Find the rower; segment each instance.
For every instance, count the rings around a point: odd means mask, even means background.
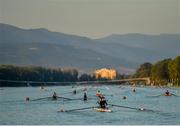
[[[124,101],[126,99],[128,98],[125,96],[123,96]]]
[[[57,96],[56,92],[54,92],[52,98],[54,99],[52,100],[57,100]]]
[[[104,109],[108,108],[106,107],[107,103],[104,96],[103,96],[101,97],[100,98],[98,103],[100,106],[100,108]]]
[[[84,94],[84,99],[82,100],[87,101],[87,95],[85,91]]]
[[[136,89],[134,87],[133,92],[136,92]]]
[[[165,92],[165,96],[171,96],[171,94],[168,90]]]
[[[30,101],[30,98],[28,97],[26,97],[26,101]]]
[[[76,94],[76,90],[73,90],[73,94]]]

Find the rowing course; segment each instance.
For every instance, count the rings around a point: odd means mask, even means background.
[[[109,103],[114,104],[118,104],[124,106],[128,106],[136,108],[141,107],[150,109],[159,111],[155,112],[145,112],[129,109],[124,108],[120,108],[109,106],[112,111],[111,113],[105,113],[97,112],[92,109],[78,111],[59,113],[58,110],[62,109],[62,108],[66,110],[86,107],[91,106],[97,106],[95,98],[86,102],[73,100],[71,101],[63,100],[53,101],[47,100],[43,100],[27,102],[24,101],[25,97],[28,96],[33,99],[45,97],[50,96],[54,90],[59,94],[69,92],[73,90],[70,86],[59,86],[55,87],[46,87],[47,91],[41,90],[37,87],[4,88],[0,92],[0,124],[18,124],[16,125],[25,124],[34,124],[32,125],[41,124],[80,124],[106,124],[110,125],[117,124],[145,124],[149,125],[156,124],[180,124],[180,119],[179,121],[180,113],[180,97],[167,97],[163,96],[157,97],[147,97],[150,96],[155,96],[160,94],[167,89],[153,88],[148,87],[144,88],[136,87],[136,93],[132,92],[132,87],[126,86],[119,88],[119,86],[99,86],[90,88],[87,92],[88,97],[93,97],[97,89],[100,89],[103,94],[107,95],[106,97]],[[64,97],[73,98],[78,98],[83,97],[83,92],[80,92],[75,95],[68,93],[63,95]],[[169,91],[179,94],[180,89],[169,89]],[[123,96],[127,96],[126,100],[121,99]],[[113,94],[113,97],[110,95]]]

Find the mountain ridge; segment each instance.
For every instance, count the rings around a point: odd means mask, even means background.
[[[104,67],[112,67],[117,69],[121,71],[123,70],[119,68],[136,69],[138,65],[144,62],[154,62],[162,58],[170,58],[180,54],[180,35],[157,35],[153,36],[136,33],[131,33],[124,35],[112,35],[98,39],[93,39],[76,35],[62,33],[51,31],[45,28],[31,29],[24,29],[20,28],[10,25],[0,23],[0,47],[1,45],[0,57],[3,61],[1,59],[0,63],[5,63],[19,64],[17,61],[19,60],[23,63],[37,65],[42,65],[41,60],[48,63],[52,66],[55,67],[62,63],[67,63],[67,66],[71,67],[78,67],[82,66],[84,67],[79,69],[94,69]],[[6,52],[12,54],[17,57],[16,61],[11,59],[11,56],[5,55]],[[36,46],[42,48],[43,52],[38,52]],[[72,53],[75,56],[67,59]],[[61,60],[56,60],[56,57],[61,58]],[[164,50],[171,49],[171,52],[166,51]],[[32,54],[31,52],[32,50],[37,53]],[[48,57],[48,60],[42,59]],[[28,60],[28,56],[32,57]],[[163,44],[164,41],[167,44]],[[22,53],[16,53],[20,51]],[[37,58],[31,58],[35,56]],[[56,46],[58,50],[56,50]],[[64,56],[60,54],[64,54]],[[79,55],[75,55],[76,53]],[[52,60],[52,62],[49,61]]]

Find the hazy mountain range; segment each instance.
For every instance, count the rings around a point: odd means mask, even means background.
[[[103,38],[97,39],[92,39],[85,37],[78,36],[55,32],[50,31],[44,28],[36,29],[23,29],[10,25],[4,24],[0,24],[0,64],[28,65],[32,65],[52,67],[66,67],[77,68],[83,71],[87,71],[96,69],[104,67],[117,69],[120,73],[127,72],[131,72],[131,70],[136,69],[138,65],[144,62],[154,62],[166,58],[172,58],[180,54],[180,35],[170,34],[151,35],[137,34],[130,34],[118,35],[114,34]]]

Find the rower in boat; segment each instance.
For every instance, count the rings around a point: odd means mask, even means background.
[[[134,87],[133,92],[136,92],[136,89]]]
[[[26,101],[30,101],[30,98],[28,97],[26,97]]]
[[[93,108],[98,112],[111,112],[111,110],[107,107],[105,106],[108,105],[106,101],[104,96],[100,97],[98,98],[100,98],[98,102],[99,106],[99,108]]]
[[[73,90],[73,94],[76,94],[76,90]]]
[[[124,101],[126,99],[128,98],[125,96],[123,96]]]
[[[103,96],[101,97],[100,98],[98,104],[101,106],[98,106],[102,109],[109,109],[106,107],[107,103],[106,100],[104,96]]]
[[[167,89],[164,95],[167,96],[171,96],[172,95]]]
[[[52,98],[53,100],[57,100],[57,96],[56,92],[54,92]]]
[[[84,99],[82,100],[87,101],[87,95],[85,91],[84,94]]]

